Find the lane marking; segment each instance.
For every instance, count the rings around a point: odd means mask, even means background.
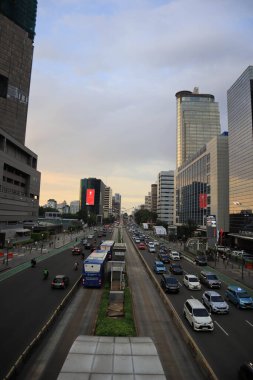
[[[216,324],[228,337],[229,335],[221,326],[217,321],[216,321],[213,322],[216,323]]]
[[[252,322],[251,324],[248,320],[245,320],[247,324],[248,323],[252,328],[253,326]]]

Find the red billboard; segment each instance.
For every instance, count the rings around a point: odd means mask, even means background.
[[[203,193],[199,194],[199,205],[200,209],[206,208],[207,206],[207,194]]]
[[[86,205],[93,206],[94,204],[95,190],[93,189],[87,189],[86,194]]]

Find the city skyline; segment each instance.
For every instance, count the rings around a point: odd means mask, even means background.
[[[176,92],[184,90],[192,91],[197,86],[200,92],[213,94],[219,105],[221,117],[221,131],[227,130],[227,91],[242,72],[251,64],[252,48],[247,42],[253,34],[253,27],[249,21],[253,11],[249,0],[239,4],[235,1],[204,3],[198,0],[186,1],[129,1],[126,5],[119,1],[46,1],[38,3],[37,21],[26,140],[26,144],[38,154],[38,169],[42,174],[41,182],[40,205],[45,204],[48,199],[54,198],[61,202],[79,199],[79,184],[82,177],[98,177],[116,193],[122,194],[122,207],[129,208],[141,204],[160,171],[174,170],[176,165]]]

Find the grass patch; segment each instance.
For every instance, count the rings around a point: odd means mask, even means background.
[[[109,294],[110,290],[109,288],[109,284],[106,284],[104,288],[101,302],[96,325],[95,335],[100,336],[136,336],[136,332],[134,322],[132,308],[132,299],[130,289],[126,286],[124,293],[124,317],[116,318],[109,317],[106,315],[109,299]]]

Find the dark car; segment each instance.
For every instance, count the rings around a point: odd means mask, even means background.
[[[171,263],[169,267],[169,269],[172,273],[177,274],[183,274],[183,270],[182,266],[178,263]]]
[[[239,370],[238,375],[238,379],[241,380],[253,380],[253,362],[247,362],[243,364],[242,364]]]
[[[159,260],[163,262],[164,263],[169,263],[170,261],[169,255],[165,252],[160,252],[158,255]]]
[[[81,253],[81,249],[78,247],[74,247],[72,250],[72,255],[80,255]]]
[[[55,276],[51,283],[51,288],[54,289],[64,289],[68,286],[69,282],[69,277],[68,277],[65,275],[58,275],[56,276]]]
[[[200,266],[206,266],[207,264],[207,260],[205,256],[203,255],[199,255],[195,257],[195,263]]]
[[[178,293],[179,291],[179,284],[178,280],[174,277],[166,274],[163,274],[160,283],[161,281],[161,286],[164,290],[165,292],[169,292]]]

